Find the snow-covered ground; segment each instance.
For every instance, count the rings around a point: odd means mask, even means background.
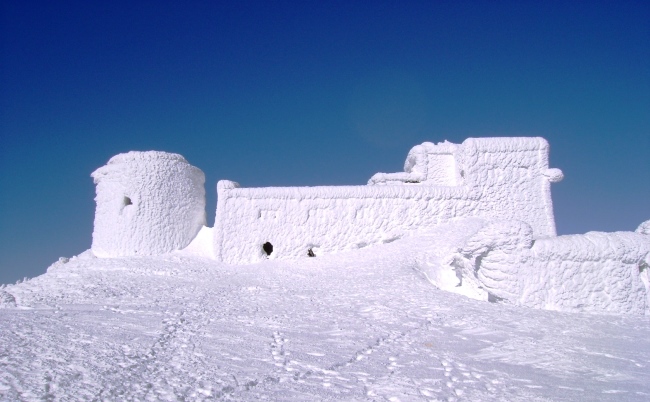
[[[545,311],[479,301],[434,288],[417,269],[421,251],[435,239],[422,236],[340,254],[290,261],[270,260],[247,266],[229,266],[181,252],[156,257],[94,258],[89,252],[65,262],[56,262],[45,275],[0,289],[0,362],[0,400],[348,400],[371,401],[464,400],[473,401],[606,400],[650,401],[650,317],[623,316]]]

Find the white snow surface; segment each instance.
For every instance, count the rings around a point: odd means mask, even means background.
[[[192,241],[206,222],[205,205],[205,176],[201,170],[189,164],[181,155],[156,151],[139,152],[131,151],[111,158],[106,165],[93,172],[92,176],[96,185],[96,209],[94,225],[92,248],[94,254],[101,257],[109,257],[139,255],[157,255],[184,248]]]
[[[95,258],[91,251],[70,259],[62,258],[40,277],[0,288],[0,396],[0,400],[232,400],[459,401],[647,401],[650,397],[650,316],[558,312],[516,306],[501,298],[492,304],[437,289],[429,280],[449,284],[459,280],[457,272],[449,270],[449,256],[464,249],[466,256],[483,248],[484,260],[494,252],[505,250],[513,255],[535,249],[523,225],[492,223],[474,219],[441,226],[430,232],[355,251],[290,261],[268,260],[245,266],[233,266],[195,255],[201,247],[159,256]],[[493,231],[515,234],[516,241],[482,244],[480,234]],[[209,237],[209,229],[200,236]]]

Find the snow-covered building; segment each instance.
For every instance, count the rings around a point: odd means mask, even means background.
[[[91,175],[96,185],[96,210],[92,244],[91,249],[96,256],[107,257],[162,254],[187,247],[206,223],[205,204],[205,176],[201,170],[189,164],[181,155],[162,152],[150,151],[148,152],[130,152],[117,155],[110,159],[106,165],[94,171]]]
[[[220,181],[218,185],[218,202],[214,231],[214,251],[217,259],[231,264],[252,263],[267,258],[269,246],[265,252],[263,245],[272,244],[271,258],[294,258],[353,249],[390,241],[419,232],[459,217],[479,217],[492,220],[519,220],[530,224],[537,239],[556,235],[550,188],[550,184],[562,179],[561,170],[548,168],[549,145],[543,138],[469,138],[459,145],[447,142],[436,144],[424,143],[411,149],[405,163],[405,173],[375,174],[366,186],[240,188],[236,182]]]
[[[217,184],[218,198],[214,228],[205,228],[205,205],[204,174],[179,155],[160,152],[131,152],[115,156],[92,174],[97,187],[97,203],[92,248],[94,256],[107,257],[162,254],[177,250],[231,264],[254,263],[268,258],[293,259],[312,257],[404,239],[405,244],[417,244],[412,257],[414,267],[438,288],[483,300],[501,301],[530,307],[574,311],[594,311],[633,314],[650,314],[650,221],[643,222],[635,232],[589,233],[582,235],[556,236],[550,185],[563,179],[562,171],[548,166],[549,145],[543,138],[469,138],[461,144],[426,142],[411,148],[402,173],[376,173],[366,185],[350,186],[241,188],[237,182],[222,180]]]

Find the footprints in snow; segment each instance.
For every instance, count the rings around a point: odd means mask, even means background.
[[[271,353],[276,367],[286,367],[288,363],[288,359],[285,352],[284,345],[286,340],[278,330],[273,333],[273,340],[271,344]]]
[[[451,392],[452,395],[447,400],[453,401],[455,397],[459,397],[463,396],[466,387],[465,384],[475,382],[483,376],[481,375],[470,371],[465,364],[459,362],[454,364],[451,360],[443,359],[442,358],[441,363],[444,369],[445,385]]]

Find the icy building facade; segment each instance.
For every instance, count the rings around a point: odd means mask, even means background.
[[[205,208],[205,176],[201,170],[189,164],[181,155],[162,152],[151,151],[147,152],[130,152],[117,155],[110,159],[106,165],[94,171],[91,175],[96,185],[96,210],[92,244],[91,249],[96,256],[105,257],[144,255],[157,255],[184,248],[193,240],[206,221]]]
[[[446,142],[438,145],[427,143],[414,147],[408,155],[403,173],[375,174],[366,186],[240,188],[236,182],[221,181],[218,185],[218,202],[214,231],[214,249],[217,259],[231,264],[256,262],[268,257],[261,246],[268,242],[273,245],[272,258],[295,258],[307,256],[310,249],[315,255],[358,248],[389,241],[423,231],[456,218],[467,217],[481,217],[494,220],[523,220],[531,226],[536,237],[548,237],[556,234],[549,184],[562,179],[562,172],[548,167],[548,143],[542,138],[471,138],[458,145]]]
[[[364,186],[241,188],[237,182],[222,180],[217,184],[218,199],[214,229],[205,227],[204,174],[179,155],[160,152],[131,152],[115,156],[92,174],[97,187],[97,203],[92,248],[94,256],[105,257],[162,254],[177,250],[231,264],[255,263],[269,258],[290,259],[314,257],[409,238],[418,242],[411,255],[415,268],[437,287],[481,300],[499,301],[531,307],[569,311],[588,311],[650,315],[650,221],[643,222],[635,232],[589,233],[582,235],[556,236],[550,185],[563,179],[562,171],[548,166],[549,145],[543,138],[469,138],[461,144],[426,142],[411,148],[402,173],[376,173]]]

